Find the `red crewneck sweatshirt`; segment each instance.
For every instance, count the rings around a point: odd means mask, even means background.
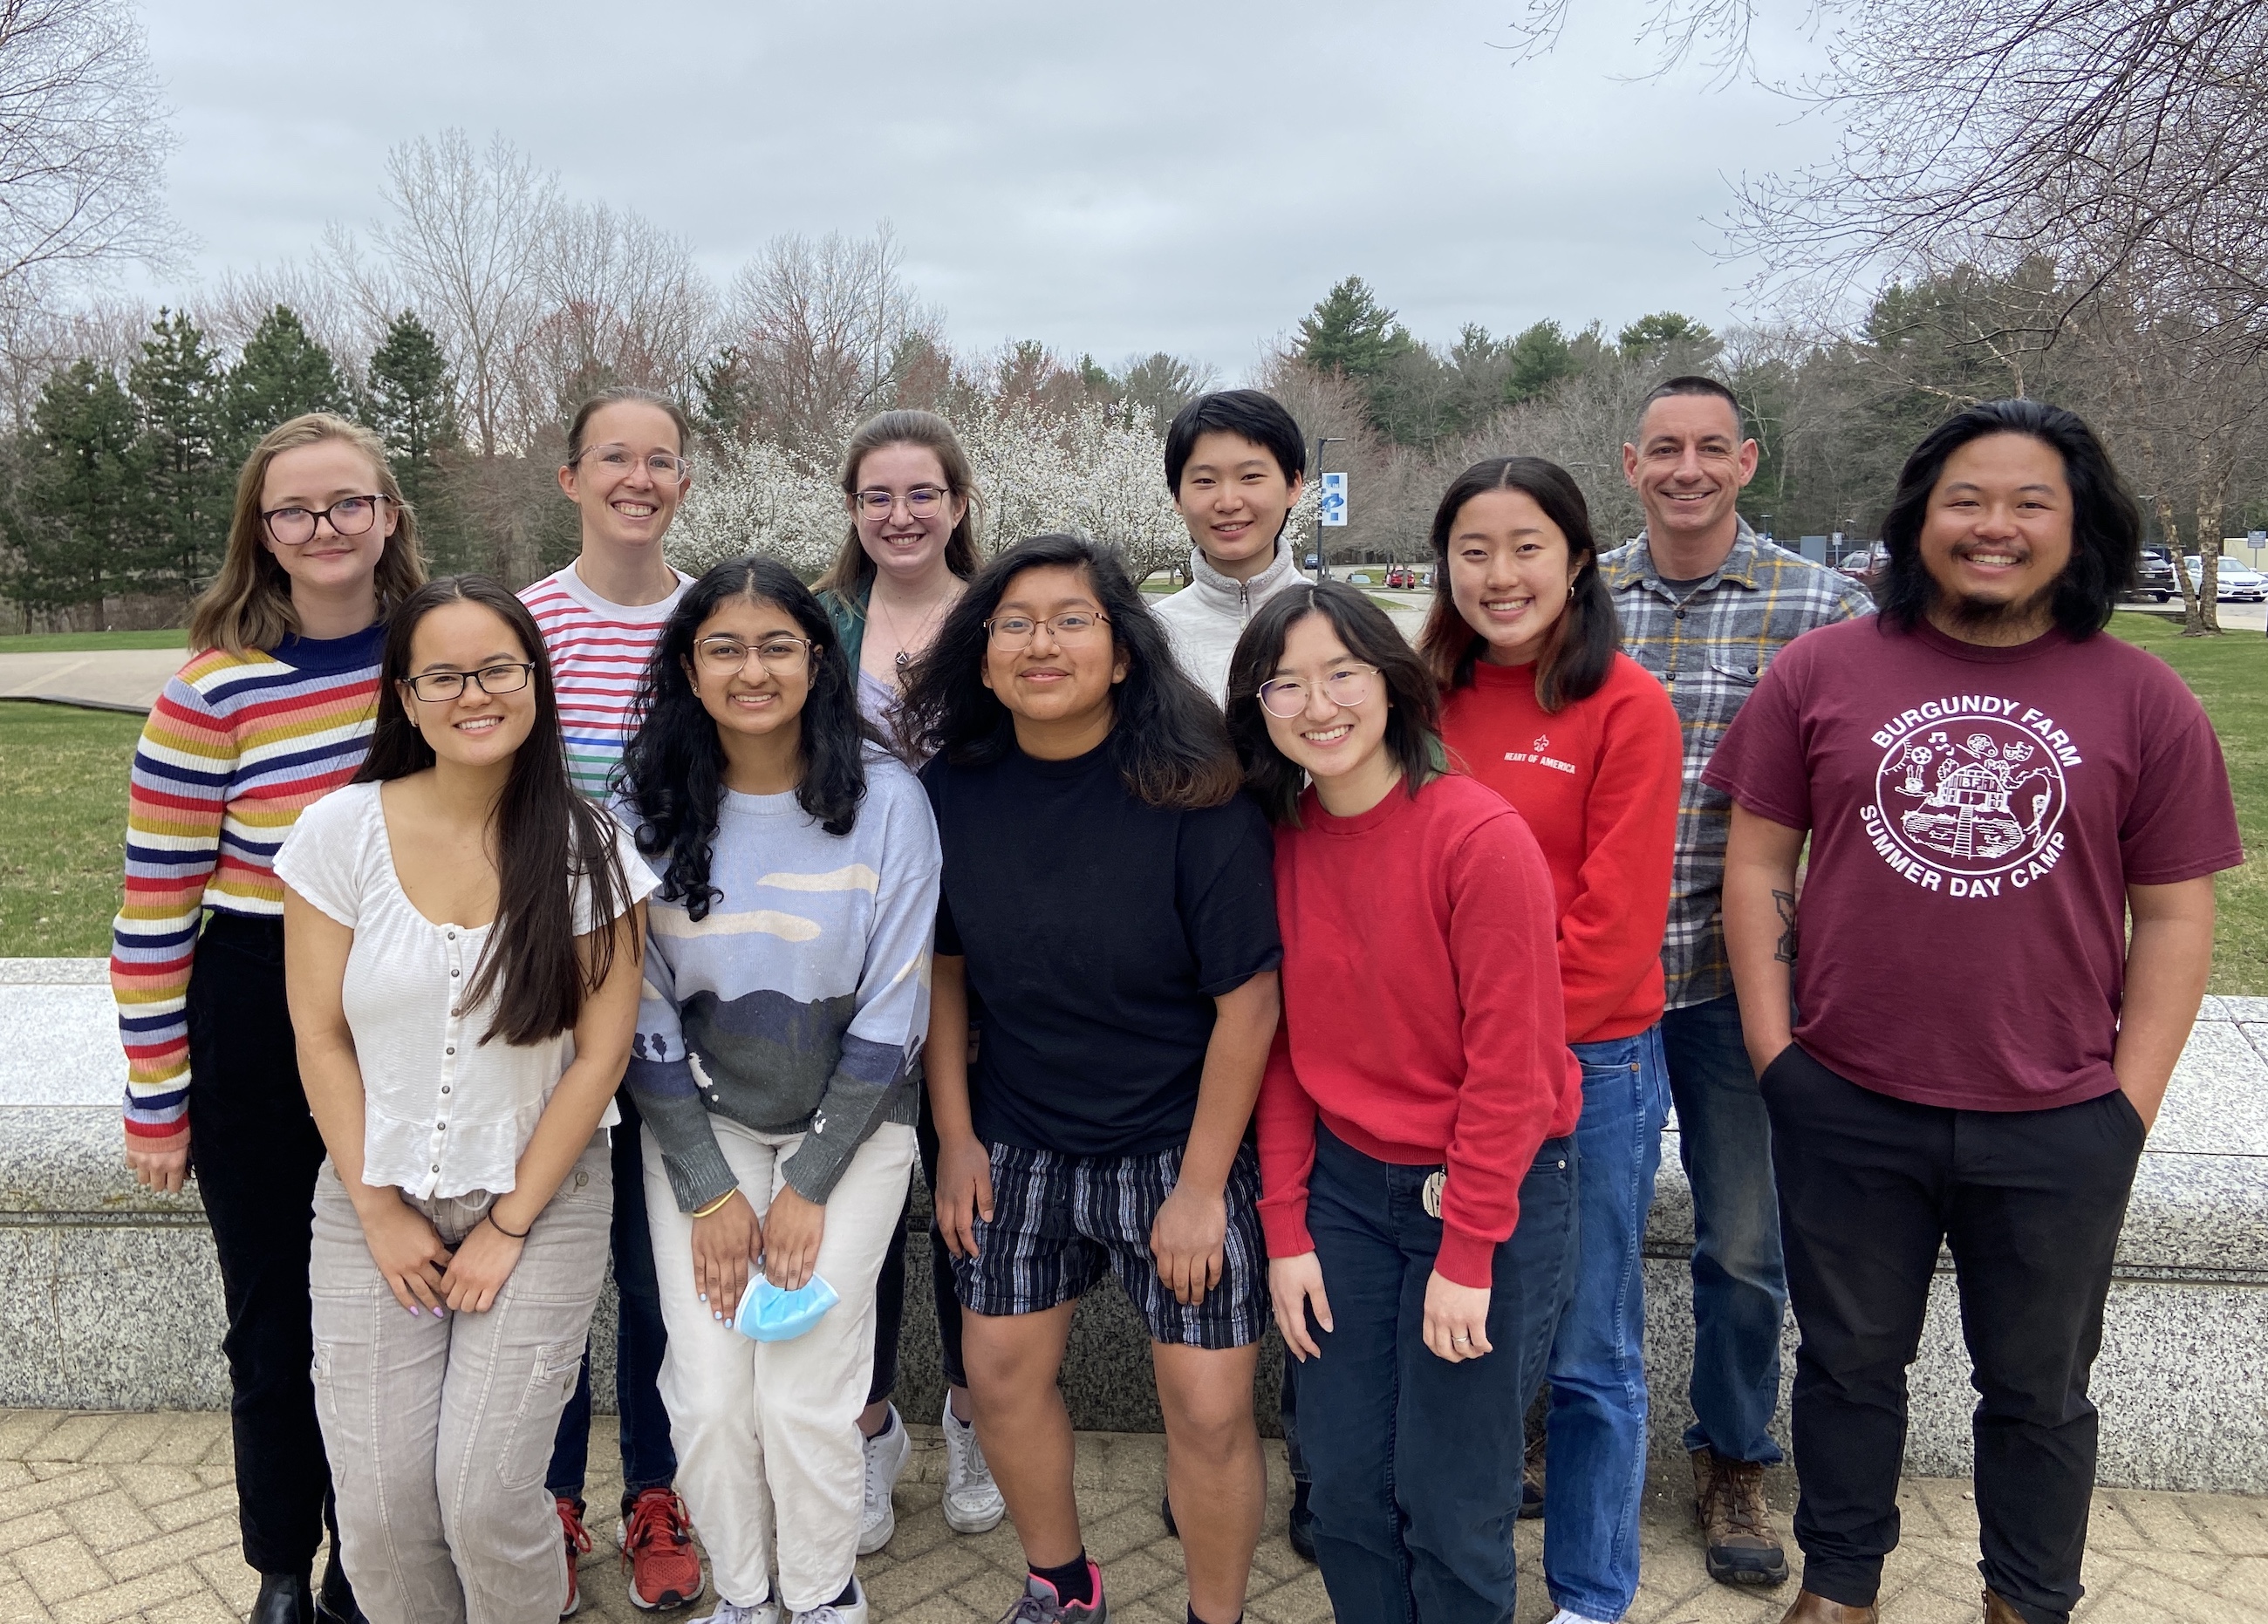
[[[1581,1106],[1580,1069],[1566,1044],[1554,935],[1556,912],[1550,871],[1524,820],[1495,792],[1455,775],[1432,779],[1413,798],[1398,784],[1378,806],[1357,817],[1331,818],[1309,790],[1301,801],[1302,827],[1278,829],[1275,863],[1285,1011],[1256,1110],[1263,1192],[1260,1209],[1271,1257],[1313,1251],[1305,1219],[1317,1121],[1366,1156],[1403,1165],[1447,1165],[1438,1271],[1462,1285],[1489,1287],[1494,1250],[1516,1227],[1520,1185],[1544,1140],[1572,1132]]]
[[[1550,865],[1557,903],[1559,963],[1569,1041],[1580,1043],[1631,1036],[1660,1021],[1665,1003],[1660,953],[1668,916],[1682,779],[1682,739],[1675,709],[1658,681],[1629,657],[1617,653],[1600,689],[1553,714],[1536,702],[1534,665],[1503,667],[1476,663],[1472,682],[1447,695],[1442,732],[1462,768],[1508,800],[1525,818]]]

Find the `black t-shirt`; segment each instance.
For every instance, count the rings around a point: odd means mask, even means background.
[[[972,1002],[983,1009],[983,1035],[970,1086],[975,1131],[983,1141],[1080,1156],[1132,1156],[1183,1144],[1190,1129],[1217,997],[1280,963],[1270,830],[1258,806],[1242,795],[1222,807],[1182,812],[1146,807],[1126,788],[1108,743],[1070,761],[1041,761],[1015,750],[991,767],[954,767],[939,756],[921,772],[936,813],[944,860],[937,952],[965,956]]]

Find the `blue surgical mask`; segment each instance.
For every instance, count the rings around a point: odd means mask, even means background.
[[[839,1300],[838,1293],[821,1277],[814,1274],[804,1286],[792,1290],[781,1290],[760,1275],[741,1299],[733,1326],[737,1332],[760,1342],[791,1341],[810,1330]]]

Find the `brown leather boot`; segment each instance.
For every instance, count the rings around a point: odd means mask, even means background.
[[[1806,1590],[1800,1591],[1795,1602],[1783,1616],[1781,1624],[1878,1624],[1880,1612],[1873,1606],[1855,1607],[1829,1600]]]
[[[2025,1624],[2025,1620],[2010,1604],[1988,1587],[1983,1592],[1983,1598],[1984,1624]]]
[[[1764,1489],[1764,1467],[1761,1464],[1724,1459],[1705,1446],[1692,1452],[1698,1522],[1704,1535],[1706,1569],[1712,1578],[1727,1584],[1774,1586],[1786,1583],[1789,1572],[1784,1548],[1773,1530]]]

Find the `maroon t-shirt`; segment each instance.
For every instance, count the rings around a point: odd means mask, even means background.
[[[2164,662],[2106,633],[2079,642],[2058,631],[2012,649],[1962,643],[1925,624],[1907,632],[1872,618],[1819,628],[1793,641],[1775,660],[1719,744],[1705,776],[1750,812],[1812,835],[1799,908],[1795,1036],[1808,1054],[1857,1084],[1914,1103],[1979,1110],[2038,1110],[2095,1099],[2117,1086],[2111,1065],[2123,988],[2125,886],[2179,882],[2239,865],[2242,852],[2220,746],[2195,695]]]

